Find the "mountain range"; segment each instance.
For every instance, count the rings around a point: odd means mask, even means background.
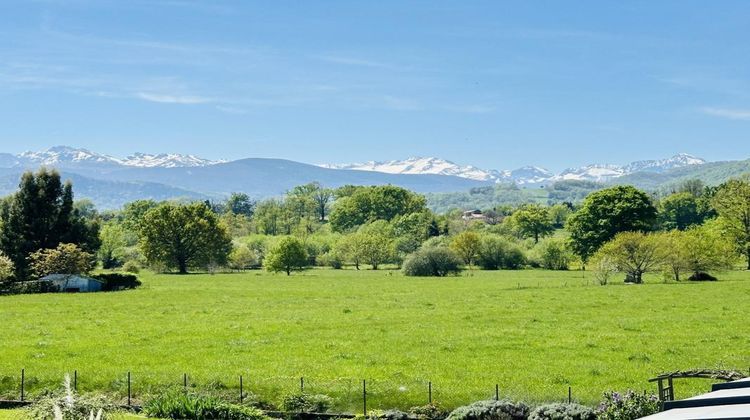
[[[639,172],[662,173],[673,169],[696,165],[701,165],[707,163],[704,159],[687,154],[682,153],[666,159],[637,161],[626,165],[594,164],[577,168],[571,168],[556,174],[544,168],[533,166],[527,166],[513,170],[487,170],[471,166],[461,166],[450,161],[432,157],[414,157],[403,160],[395,160],[379,162],[371,161],[363,163],[345,164],[323,164],[319,166],[327,168],[378,172],[394,174],[430,174],[454,176],[480,181],[500,183],[514,183],[518,185],[548,184],[559,181],[570,180],[601,182],[607,182],[623,176]]]
[[[191,155],[134,153],[124,159],[68,146],[58,146],[42,151],[15,154],[0,153],[0,196],[15,192],[22,172],[43,166],[56,168],[65,178],[74,181],[77,198],[89,198],[101,209],[117,208],[134,199],[166,200],[171,199],[221,199],[233,192],[244,192],[257,199],[278,196],[298,185],[315,181],[332,188],[344,185],[396,185],[422,193],[458,192],[498,184],[515,184],[524,188],[538,187],[562,181],[593,181],[603,183],[628,183],[653,190],[688,178],[700,178],[710,185],[750,171],[750,161],[710,162],[688,154],[679,154],[667,159],[639,161],[624,165],[595,164],[566,170],[556,174],[540,167],[530,166],[512,170],[486,170],[471,166],[462,166],[439,158],[411,158],[406,160],[342,165],[337,164],[315,165],[280,159],[250,158],[231,161],[215,161]]]

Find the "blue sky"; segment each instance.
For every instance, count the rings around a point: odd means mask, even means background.
[[[25,0],[4,0],[0,10],[0,151],[15,152],[64,144],[122,156],[136,151],[193,153],[210,158],[279,157],[312,163],[396,159],[411,156],[436,156],[481,167],[502,169],[534,164],[555,169],[595,162],[620,163],[687,152],[713,160],[750,158],[750,3],[743,1],[575,1],[369,1]]]

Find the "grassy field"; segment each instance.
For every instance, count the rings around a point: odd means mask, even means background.
[[[750,325],[744,309],[750,300],[750,274],[743,272],[726,273],[718,283],[663,283],[659,278],[647,278],[648,284],[598,286],[578,272],[519,271],[515,272],[474,272],[446,279],[406,278],[395,272],[315,270],[289,277],[258,272],[216,275],[143,275],[144,286],[136,291],[73,295],[55,294],[0,297],[0,317],[3,329],[0,350],[0,396],[17,397],[20,368],[25,368],[30,395],[60,383],[65,373],[78,369],[80,390],[104,390],[124,397],[127,371],[133,372],[133,392],[140,398],[156,385],[181,384],[183,371],[189,374],[191,387],[219,389],[236,396],[239,374],[244,376],[245,388],[275,402],[281,394],[297,390],[304,375],[306,390],[334,395],[340,409],[357,410],[361,405],[361,379],[368,379],[368,407],[375,408],[406,407],[427,402],[427,382],[433,381],[433,398],[450,407],[494,395],[496,382],[502,395],[534,402],[565,399],[570,385],[575,399],[593,405],[604,390],[654,389],[647,379],[663,371],[701,367],[749,368]],[[706,390],[707,382],[677,381],[678,397]]]

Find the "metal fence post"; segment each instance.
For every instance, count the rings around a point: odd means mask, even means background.
[[[241,375],[239,376],[240,386],[240,404],[242,404],[244,399],[243,386],[243,376]]]
[[[127,380],[128,400],[128,406],[132,406],[131,401],[132,396],[131,389],[131,373],[132,372],[128,371],[127,376]]]
[[[25,399],[25,369],[22,369],[21,372],[21,391],[20,400],[23,402]]]
[[[366,380],[363,380],[363,414],[366,418],[367,414],[367,395]]]
[[[300,392],[303,393],[304,393],[304,377],[300,377]]]
[[[571,404],[572,402],[572,388],[573,387],[569,386],[568,391],[568,403]]]
[[[429,405],[432,405],[432,381],[428,382],[428,401]]]
[[[498,401],[499,401],[499,384],[496,384],[495,387],[495,400]]]
[[[183,384],[184,390],[187,394],[188,381],[188,377],[186,373],[184,373],[183,376]]]
[[[73,387],[74,391],[76,391],[78,390],[77,385],[78,377],[77,370],[74,370],[74,378]]]

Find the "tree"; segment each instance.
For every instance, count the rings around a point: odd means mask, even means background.
[[[258,264],[258,259],[256,254],[246,244],[236,244],[233,248],[228,258],[228,264],[231,269],[240,271],[248,269]]]
[[[139,231],[145,215],[148,211],[158,206],[160,204],[153,200],[136,200],[126,204],[123,208],[121,215],[123,226],[127,229],[133,232],[137,232]]]
[[[384,220],[379,220],[363,226],[356,232],[345,237],[342,244],[346,252],[347,258],[354,262],[356,268],[359,269],[361,263],[366,263],[371,265],[373,270],[378,270],[380,265],[393,259],[394,253],[393,231],[391,226]]]
[[[0,251],[0,283],[6,282],[12,279],[15,271],[15,267],[12,260],[6,256]]]
[[[465,231],[455,236],[451,242],[451,247],[467,266],[471,266],[480,252],[481,244],[481,238],[477,233],[470,231]]]
[[[687,241],[686,232],[678,230],[671,230],[673,231],[664,232],[659,235],[660,246],[663,250],[663,263],[665,274],[670,276],[676,281],[680,281],[682,273],[688,270],[687,263],[687,259],[685,254]]]
[[[160,263],[171,269],[176,268],[180,274],[186,274],[190,268],[204,268],[214,264],[219,265],[225,264],[232,247],[231,239],[225,227],[220,223],[218,218],[205,203],[196,203],[184,205],[165,203],[147,212],[143,218],[140,234],[141,238],[141,247],[145,256],[150,263],[155,264]]]
[[[690,279],[700,280],[709,276],[705,275],[712,271],[719,270],[725,270],[731,268],[736,258],[736,254],[732,244],[723,237],[716,227],[711,224],[692,228],[685,232],[681,246],[682,250],[680,253],[684,256],[686,270],[692,274]]]
[[[568,219],[573,212],[572,209],[572,205],[569,203],[561,203],[553,205],[549,209],[549,215],[553,225],[554,229],[562,229],[565,225]]]
[[[480,248],[477,260],[477,264],[486,270],[513,269],[520,269],[526,262],[525,256],[520,248],[507,239],[497,235],[485,235],[482,239]]]
[[[398,216],[413,213],[421,213],[427,211],[424,197],[402,188],[393,186],[374,186],[372,187],[361,187],[353,189],[351,195],[339,198],[330,214],[329,221],[334,231],[341,232],[349,231],[366,223],[378,220],[390,221]]]
[[[539,244],[538,249],[538,256],[541,267],[550,270],[568,270],[572,256],[562,240],[549,239]]]
[[[533,238],[535,243],[538,243],[540,238],[550,235],[554,230],[554,226],[550,217],[549,208],[534,204],[529,204],[521,207],[509,217],[511,224],[520,237],[525,238]]]
[[[265,268],[271,272],[285,272],[290,276],[292,271],[298,271],[304,269],[307,265],[307,254],[303,243],[299,239],[288,236],[283,238],[274,246],[270,249],[264,261]]]
[[[687,192],[671,194],[659,203],[659,220],[660,224],[664,230],[673,230],[671,229],[685,230],[692,226],[703,224],[705,217],[699,209],[698,198]]]
[[[638,232],[621,232],[615,236],[613,240],[607,243],[597,252],[598,260],[608,259],[616,266],[618,271],[626,273],[626,281],[638,284],[642,283],[644,274],[653,270],[661,265],[663,261],[663,253],[660,252],[660,245],[658,239],[655,235]]]
[[[735,179],[728,181],[720,187],[713,198],[712,203],[714,208],[723,222],[728,232],[736,242],[738,249],[747,259],[747,267],[750,271],[750,179],[744,178],[742,179]]]
[[[16,280],[24,280],[29,274],[29,264],[27,258],[31,253],[41,249],[53,249],[61,243],[72,243],[89,252],[96,252],[99,246],[99,226],[96,220],[87,220],[80,216],[74,207],[74,198],[71,182],[62,183],[58,172],[43,169],[35,174],[30,172],[23,174],[18,191],[9,199],[4,201],[0,211],[0,218],[3,228],[0,232],[0,249],[13,261],[16,271],[15,276]]]
[[[572,251],[578,255],[585,264],[592,255],[603,245],[612,239],[620,232],[637,231],[647,232],[653,230],[656,220],[657,212],[649,196],[645,193],[631,186],[618,186],[592,193],[585,199],[581,208],[569,218],[567,228],[570,233],[570,243]]]
[[[41,278],[51,274],[63,274],[72,275],[89,273],[95,267],[95,259],[94,255],[86,252],[74,244],[59,244],[55,249],[44,249],[34,252],[29,256],[30,268],[33,276],[37,278]]]
[[[98,255],[104,269],[110,269],[119,267],[124,263],[123,258],[124,249],[127,247],[126,230],[119,224],[110,222],[103,226],[100,233],[101,243],[98,253]]]
[[[282,205],[278,200],[272,199],[261,202],[258,204],[254,215],[254,219],[256,223],[259,232],[268,235],[277,235],[281,232]]]
[[[254,212],[256,203],[250,198],[248,194],[242,193],[232,193],[226,202],[225,206],[227,211],[235,215],[242,215],[248,217],[252,217]]]

